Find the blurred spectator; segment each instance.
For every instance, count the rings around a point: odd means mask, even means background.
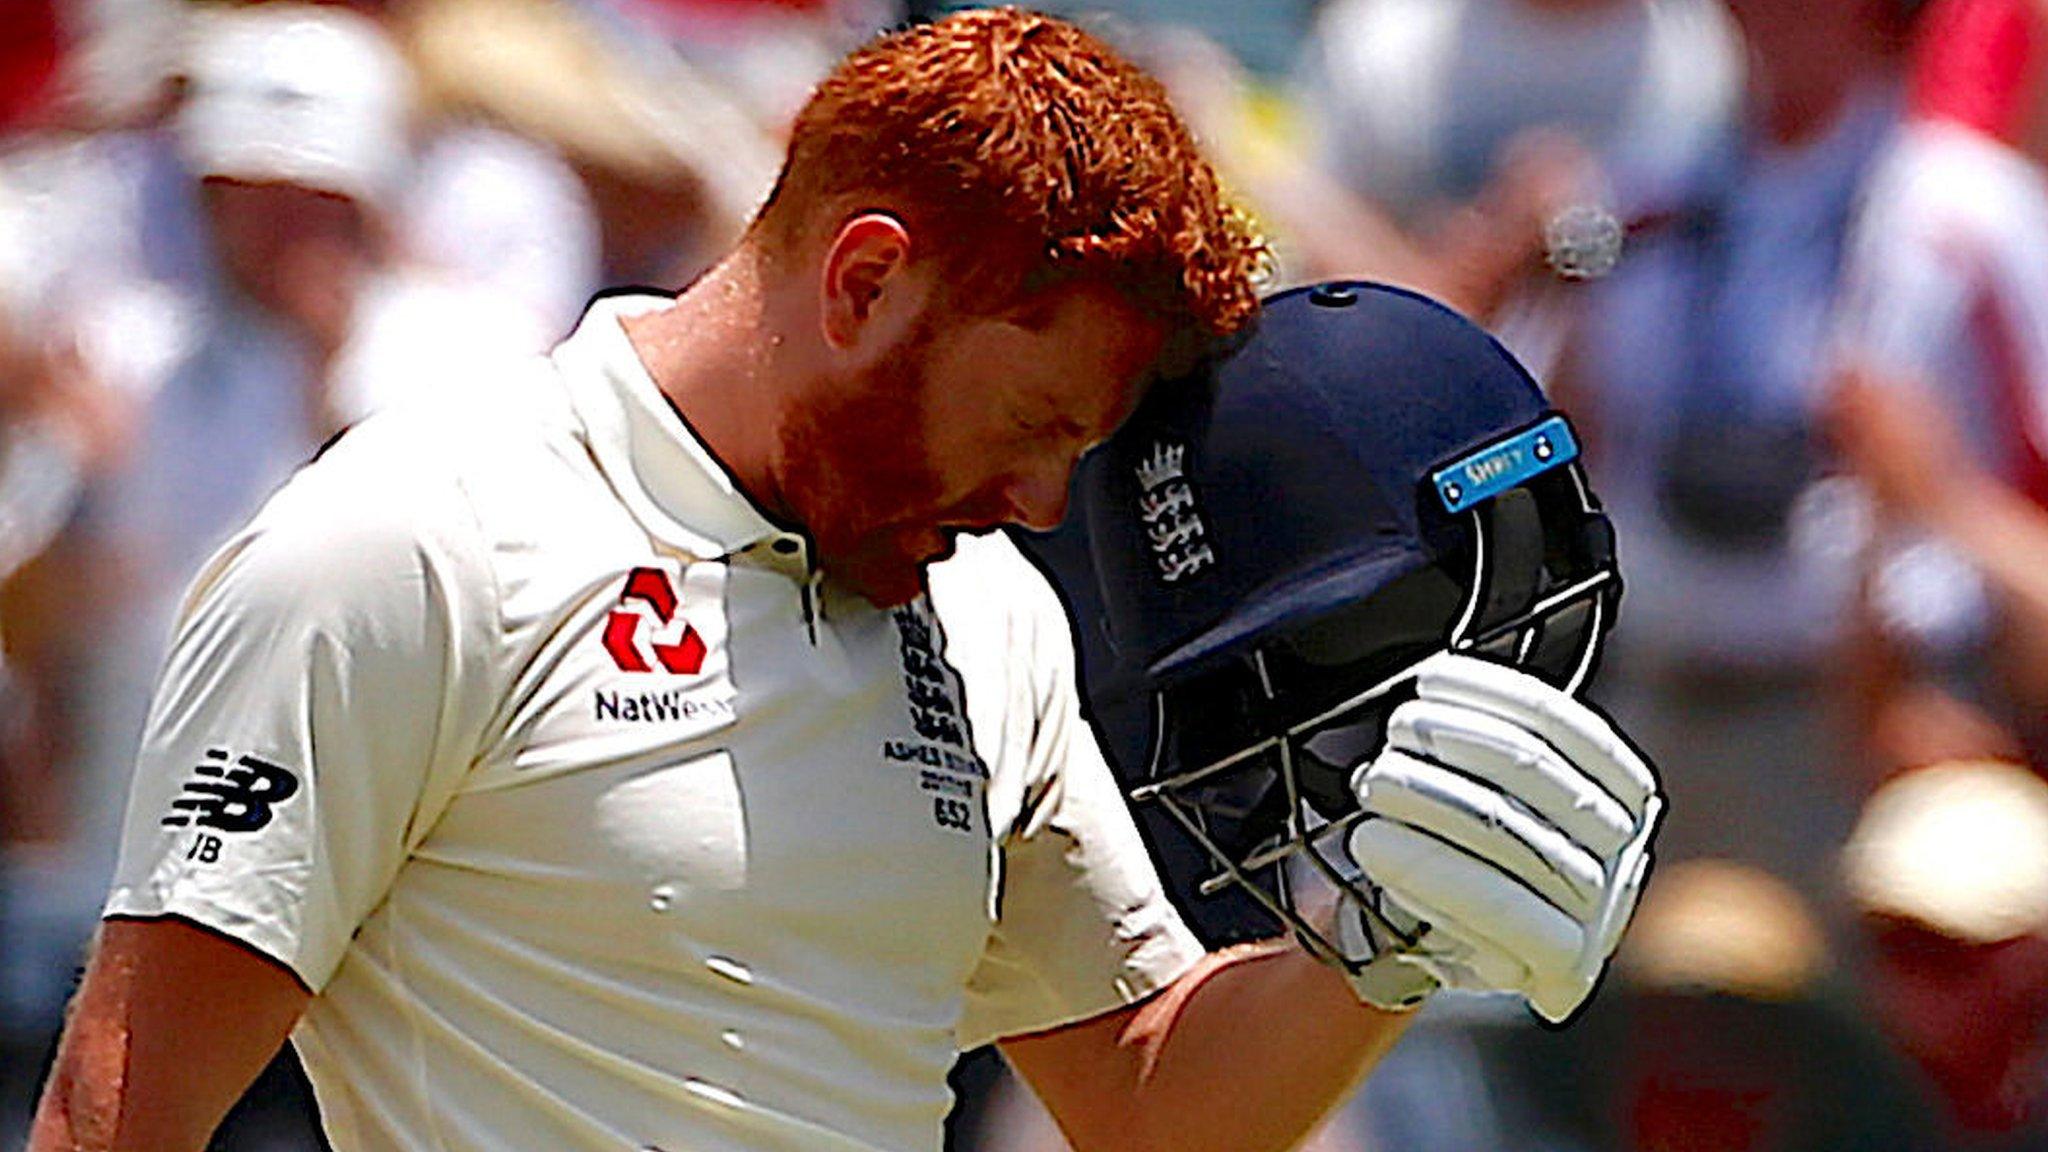
[[[41,1058],[103,896],[136,738],[177,597],[210,550],[330,435],[376,406],[457,373],[492,373],[552,335],[529,315],[482,291],[408,267],[391,242],[415,174],[410,71],[379,25],[338,5],[192,6],[160,44],[183,89],[167,123],[138,120],[86,135],[59,129],[0,153],[0,269],[8,269],[0,317],[12,350],[0,392],[0,476],[32,475],[0,492],[0,515],[56,537],[48,549],[5,581],[0,613],[18,714],[40,723],[5,749],[6,870],[0,905],[0,1009],[13,1060]],[[28,533],[8,532],[9,565],[29,558]],[[5,1109],[0,1107],[0,1143],[12,1143]]]
[[[439,123],[422,148],[399,218],[395,240],[404,258],[443,277],[477,286],[515,309],[539,332],[559,336],[603,283],[601,237],[588,190],[565,160],[546,144],[461,117],[451,117]]]
[[[1726,132],[1740,86],[1740,66],[1732,33],[1713,4],[1686,0],[1332,0],[1318,19],[1306,84],[1326,164],[1342,181],[1406,225],[1483,196],[1517,137],[1538,128],[1568,133],[1593,152],[1618,196],[1639,207],[1667,203]]]
[[[1928,1152],[1933,1118],[1910,1076],[1838,983],[1825,936],[1808,902],[1782,882],[1751,866],[1718,858],[1662,866],[1637,915],[1609,983],[1573,1030],[1530,1036],[1512,1070],[1553,1130],[1573,1134],[1569,1146],[1608,1152]]]
[[[9,0],[0,19],[8,35],[0,39],[0,146],[4,146],[5,134],[57,127],[87,129],[134,123],[160,101],[167,60],[166,37],[173,32],[183,0]]]
[[[111,399],[85,369],[75,348],[40,346],[18,327],[13,309],[0,298],[0,585],[43,551],[66,523],[85,480],[125,449],[129,430],[125,408]],[[8,636],[0,629],[0,847],[54,839],[59,823],[55,781],[49,775],[35,696],[7,667]],[[15,248],[9,236],[4,194],[0,194],[0,252]],[[4,908],[6,892],[0,884],[0,908]],[[8,1022],[0,1019],[0,1032],[8,1031]]]
[[[1305,183],[1296,172],[1258,180],[1250,187],[1256,204],[1275,218],[1291,278],[1360,274],[1410,284],[1484,318],[1543,375],[1565,316],[1556,301],[1517,291],[1541,265],[1546,225],[1569,206],[1596,206],[1627,219],[1661,210],[1729,132],[1742,69],[1733,33],[1713,0],[1332,0],[1319,15],[1302,70],[1299,101],[1308,122],[1315,162]]]
[[[51,98],[61,50],[61,34],[54,0],[14,0],[6,12],[7,37],[0,41],[0,133],[32,122],[42,115]]]
[[[66,523],[87,477],[125,448],[126,407],[106,394],[73,341],[49,339],[40,321],[38,301],[73,262],[86,227],[67,228],[45,208],[46,193],[68,186],[85,148],[24,145],[45,134],[93,128],[141,115],[166,74],[162,57],[126,51],[125,85],[103,84],[105,68],[86,65],[110,54],[82,52],[72,32],[123,0],[72,4],[26,0],[8,7],[5,39],[0,41],[0,587],[42,550]],[[28,942],[15,931],[17,907],[34,899],[35,860],[60,839],[63,825],[61,789],[52,769],[43,695],[32,678],[17,669],[24,639],[7,631],[0,611],[0,1143],[12,1143],[24,1125],[47,1041],[45,1019],[30,1019],[21,1007],[36,998],[31,964],[18,961]],[[136,28],[161,27],[147,17],[161,6],[144,0],[127,4]]]
[[[56,81],[51,121],[71,127],[102,130],[151,122],[163,113],[169,72],[176,62],[188,13],[196,0],[57,0],[63,34],[62,59]]]
[[[395,8],[431,105],[443,116],[507,130],[565,157],[581,188],[546,190],[547,198],[574,200],[596,223],[590,236],[533,235],[523,205],[502,198],[502,171],[511,160],[504,149],[449,172],[430,150],[425,206],[414,213],[412,238],[435,261],[485,279],[502,279],[510,268],[554,266],[530,292],[555,306],[567,299],[571,320],[596,286],[632,283],[670,287],[693,278],[707,259],[737,236],[772,183],[780,153],[752,111],[658,40],[565,0],[406,0]],[[450,240],[454,221],[487,236],[482,244]],[[535,252],[538,243],[556,244],[560,251]]]
[[[2012,665],[1994,658],[2014,648],[2038,647],[2048,635],[2048,590],[2040,560],[2048,551],[2048,515],[2021,491],[1974,463],[1954,416],[1924,384],[1857,367],[1844,371],[1834,382],[1825,412],[1830,439],[1850,473],[1874,499],[1858,556],[1865,570],[1858,611],[1849,630],[1851,702],[1859,744],[1859,782],[1866,787],[1900,769],[1956,758],[2022,756],[2026,716],[2002,672]],[[1955,621],[1958,603],[1971,610],[1970,629],[1939,642],[1929,624]]]
[[[1830,947],[1806,900],[1784,882],[1757,868],[1725,859],[1707,858],[1660,867],[1653,896],[1647,897],[1632,924],[1624,955],[1617,960],[1618,977],[1630,990],[1678,994],[1731,995],[1761,1002],[1787,1002],[1815,992],[1830,973]]]
[[[1812,420],[1828,363],[1827,332],[1851,210],[1876,152],[1895,120],[1895,32],[1869,0],[1730,0],[1750,58],[1742,135],[1686,192],[1676,210],[1637,229],[1619,271],[1590,291],[1572,372],[1555,390],[1591,442],[1587,457],[1625,550],[1629,602],[1609,650],[1609,669],[1593,689],[1662,767],[1673,808],[1659,839],[1663,859],[1722,855],[1764,866],[1821,901],[1822,916],[1835,924],[1843,912],[1816,844],[1838,844],[1853,811],[1832,711],[1840,675],[1828,659],[1853,569],[1846,542],[1855,535],[1840,484],[1819,483]]]
[[[1880,1021],[1938,1092],[1949,1131],[1940,1147],[1971,1152],[2035,1150],[2048,1145],[2048,925],[2048,786],[2032,773],[2008,762],[1953,762],[1907,771],[1872,794],[1841,857],[1846,884],[1861,912],[1871,945],[1869,984]]]
[[[1927,444],[1886,444],[1887,451],[1922,456],[1936,439],[1954,452],[1918,480],[1889,484],[1875,469],[1903,478],[1906,461],[1868,450],[1857,438],[1877,433],[1878,397],[1855,399],[1839,432],[1846,452],[1886,491],[1880,509],[1892,516],[1933,500],[1909,487],[1946,481],[1937,471],[1983,470],[2037,503],[2048,500],[2048,171],[2048,15],[2035,0],[1940,0],[1931,9],[1915,49],[1908,116],[1875,170],[1854,234],[1839,325],[1845,358],[1865,372],[1862,381],[1931,389],[1939,402],[1921,416]],[[1873,773],[1960,755],[2014,752],[2021,737],[2040,749],[2042,704],[2048,703],[2048,629],[2007,629],[2006,605],[1986,596],[1980,575],[1952,544],[1891,522],[1870,554],[1856,668],[1863,670],[1858,695]],[[1951,421],[1961,429],[1959,439],[1937,435]]]
[[[54,684],[43,622],[59,605],[26,606],[17,574],[63,530],[88,483],[117,464],[133,446],[134,399],[108,383],[126,361],[102,335],[119,332],[123,349],[152,343],[150,296],[108,284],[141,252],[132,224],[145,218],[141,154],[126,133],[80,134],[161,107],[148,97],[122,102],[96,90],[80,59],[92,55],[59,37],[60,56],[31,133],[0,139],[0,590],[0,638],[6,658],[0,698],[0,851],[0,1061],[9,1092],[0,1102],[0,1136],[21,1119],[22,1059],[38,1059],[58,1000],[68,988],[78,923],[55,909],[74,897],[65,849],[70,788],[57,772]],[[105,328],[90,329],[57,323],[57,299],[94,286]],[[129,57],[134,73],[161,82],[168,73],[169,52]]]
[[[667,67],[667,56],[679,52],[717,90],[728,94],[778,133],[792,120],[812,88],[846,52],[907,13],[901,0],[583,0],[591,10],[612,13],[624,28],[637,32],[630,46],[645,66]],[[986,7],[976,3],[955,3],[945,7]]]

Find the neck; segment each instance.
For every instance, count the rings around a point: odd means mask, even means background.
[[[1856,28],[1804,23],[1781,13],[1771,18],[1754,18],[1746,30],[1750,54],[1750,126],[1756,137],[1782,147],[1796,147],[1815,141],[1832,130],[1850,97],[1867,79],[1881,74],[1881,65],[1865,31]]]
[[[744,245],[687,288],[670,307],[625,320],[625,333],[659,389],[751,500],[774,519],[792,519],[772,468],[791,389],[778,354],[784,343],[784,333],[769,304],[758,256]]]

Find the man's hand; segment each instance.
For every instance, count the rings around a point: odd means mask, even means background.
[[[1963,441],[1954,417],[1920,381],[1887,377],[1868,365],[1856,365],[1835,375],[1819,412],[1831,443],[1844,463],[1869,486],[1884,507],[1925,527],[1940,529],[1973,511],[1977,494],[1988,479]]]
[[[1352,776],[1366,817],[1350,835],[1349,852],[1381,895],[1387,925],[1344,924],[1347,936],[1364,932],[1381,957],[1354,978],[1354,987],[1367,1001],[1390,1007],[1413,1002],[1434,986],[1518,992],[1543,1019],[1561,1023],[1590,996],[1637,903],[1663,801],[1649,766],[1609,722],[1571,696],[1521,671],[1479,659],[1445,652],[1426,661],[1418,672],[1418,697],[1395,709],[1384,748]]]

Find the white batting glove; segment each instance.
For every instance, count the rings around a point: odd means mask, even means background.
[[[1556,1024],[1571,1016],[1591,993],[1635,908],[1648,865],[1650,840],[1665,805],[1650,767],[1607,720],[1565,693],[1516,668],[1444,652],[1419,665],[1417,697],[1393,711],[1384,748],[1351,779],[1366,817],[1349,835],[1349,852],[1381,896],[1380,911],[1407,939],[1372,930],[1352,908],[1339,926],[1348,951],[1377,951],[1380,957],[1352,977],[1360,997],[1383,1007],[1410,1007],[1437,986],[1519,992],[1538,1015]]]

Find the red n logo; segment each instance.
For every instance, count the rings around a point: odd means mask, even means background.
[[[610,611],[602,638],[605,649],[620,669],[627,672],[649,672],[654,669],[643,653],[638,637],[643,614],[621,608]],[[651,608],[659,624],[666,625],[674,619],[680,601],[667,572],[653,567],[636,567],[631,572],[619,599],[621,605],[637,600]],[[695,674],[701,669],[706,655],[706,646],[696,630],[685,623],[681,639],[668,643],[650,641],[646,646],[668,673],[683,675]]]

